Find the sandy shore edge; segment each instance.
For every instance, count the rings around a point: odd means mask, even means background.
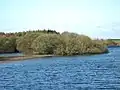
[[[51,57],[55,55],[32,55],[30,56],[17,56],[5,57],[0,57],[0,63],[3,63],[15,61],[20,61],[30,59],[38,58],[47,57]]]

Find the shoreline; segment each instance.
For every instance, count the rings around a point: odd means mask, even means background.
[[[30,55],[32,56],[28,55],[25,55],[21,56],[0,56],[0,64],[3,63],[11,62],[16,61],[22,61],[30,59],[39,58],[47,57],[51,57],[60,56],[58,55]],[[86,54],[84,54],[80,56],[89,55],[94,55],[99,54],[110,53],[108,52],[104,52],[100,53],[96,53]],[[77,56],[79,55],[75,55],[73,56]],[[68,54],[68,56],[69,56],[69,55]],[[71,56],[71,55],[70,54],[70,56]]]
[[[16,56],[6,57],[2,56],[4,57],[0,57],[0,63],[3,63],[15,61],[20,61],[30,59],[38,58],[49,57],[53,57],[55,55],[32,55],[30,56]]]

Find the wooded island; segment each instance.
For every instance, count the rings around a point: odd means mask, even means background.
[[[76,55],[93,54],[97,54],[104,53],[108,52],[108,50],[106,46],[109,45],[116,44],[116,43],[110,40],[97,40],[99,39],[93,40],[87,36],[83,35],[75,34],[77,33],[64,32],[60,34],[61,33],[54,31],[56,30],[36,30],[34,31],[19,32],[15,33],[5,33],[1,32],[0,35],[0,53],[7,53],[20,52],[25,54],[26,55],[56,55],[65,56]]]

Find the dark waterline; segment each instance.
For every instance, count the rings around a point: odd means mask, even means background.
[[[115,48],[109,48],[110,52],[111,53],[98,55],[86,56],[81,56],[61,57],[55,57],[43,58],[39,58],[31,60],[13,62],[9,63],[0,64],[0,90],[82,90],[108,90],[120,90],[120,46],[119,48],[113,47]]]

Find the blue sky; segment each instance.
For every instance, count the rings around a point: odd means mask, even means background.
[[[0,32],[14,32],[36,29],[54,29],[57,31],[61,32],[65,31],[74,32],[87,35],[93,38],[120,38],[120,0],[0,0]]]

